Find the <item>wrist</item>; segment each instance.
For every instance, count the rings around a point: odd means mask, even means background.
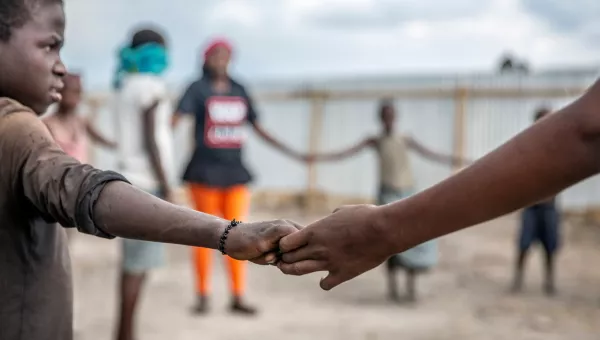
[[[219,240],[218,248],[217,249],[224,255],[228,255],[228,250],[229,250],[227,246],[228,244],[230,234],[233,230],[235,228],[241,224],[241,222],[234,219],[228,223],[225,228],[222,232],[220,237]]]
[[[211,229],[213,229],[213,234],[211,238],[211,244],[212,246],[210,248],[218,250],[221,239],[225,231],[229,225],[230,221],[219,218],[217,222],[216,220],[215,226]]]
[[[399,248],[398,241],[395,234],[394,225],[398,224],[394,220],[394,218],[388,206],[379,206],[374,208],[373,213],[372,222],[373,232],[377,235],[379,235],[380,242],[379,243],[381,248],[386,254],[390,256],[397,253]]]
[[[398,202],[378,207],[374,220],[374,227],[381,236],[381,244],[390,255],[397,254],[420,244],[428,239],[427,231],[432,228],[427,227],[422,214],[417,211],[416,202],[412,197]]]

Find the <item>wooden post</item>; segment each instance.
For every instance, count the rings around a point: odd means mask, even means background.
[[[325,96],[324,94],[315,92],[309,92],[308,97],[311,101],[311,108],[309,130],[309,142],[308,149],[310,154],[314,154],[319,152],[319,149],[322,132]],[[304,208],[307,212],[311,212],[315,211],[318,205],[317,197],[318,193],[317,188],[317,184],[318,180],[316,164],[311,162],[308,166],[306,199]]]
[[[467,89],[460,87],[456,88],[455,101],[454,123],[453,128],[454,136],[453,155],[460,158],[461,160],[465,158],[466,150],[466,146],[465,142],[466,138],[466,123],[465,114],[466,116]],[[453,168],[454,172],[459,171],[463,166],[462,161],[461,164],[455,164]]]

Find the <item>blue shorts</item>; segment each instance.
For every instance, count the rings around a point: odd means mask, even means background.
[[[560,223],[559,213],[554,204],[548,203],[544,203],[526,208],[522,214],[522,222],[519,240],[519,247],[521,251],[527,250],[535,242],[540,242],[544,248],[549,253],[553,253],[559,248],[559,221]]]
[[[122,239],[122,269],[125,273],[132,274],[140,274],[150,270],[158,268],[164,265],[166,257],[164,244],[160,243],[129,239]]]

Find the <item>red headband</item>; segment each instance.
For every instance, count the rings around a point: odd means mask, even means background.
[[[218,39],[213,41],[212,41],[205,50],[204,54],[204,58],[207,59],[208,57],[216,48],[221,47],[227,49],[229,53],[232,53],[232,46],[227,40],[223,39]]]

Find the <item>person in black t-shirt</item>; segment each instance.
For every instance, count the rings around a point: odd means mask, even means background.
[[[173,119],[174,127],[182,115],[192,115],[195,120],[195,150],[182,178],[188,183],[197,210],[228,219],[244,219],[248,212],[249,202],[249,192],[246,185],[252,180],[252,176],[242,161],[242,150],[244,142],[243,128],[246,123],[250,123],[254,131],[268,143],[284,153],[301,161],[301,156],[272,137],[259,124],[254,105],[245,88],[229,76],[227,71],[232,51],[231,43],[220,39],[212,42],[204,52],[203,76],[188,87],[180,101]],[[194,248],[194,256],[197,279],[197,302],[194,308],[195,313],[204,313],[208,311],[209,280],[211,261],[211,250],[203,248]],[[227,256],[227,263],[230,273],[232,298],[231,311],[235,313],[254,314],[256,310],[242,301],[244,290],[244,263]]]

